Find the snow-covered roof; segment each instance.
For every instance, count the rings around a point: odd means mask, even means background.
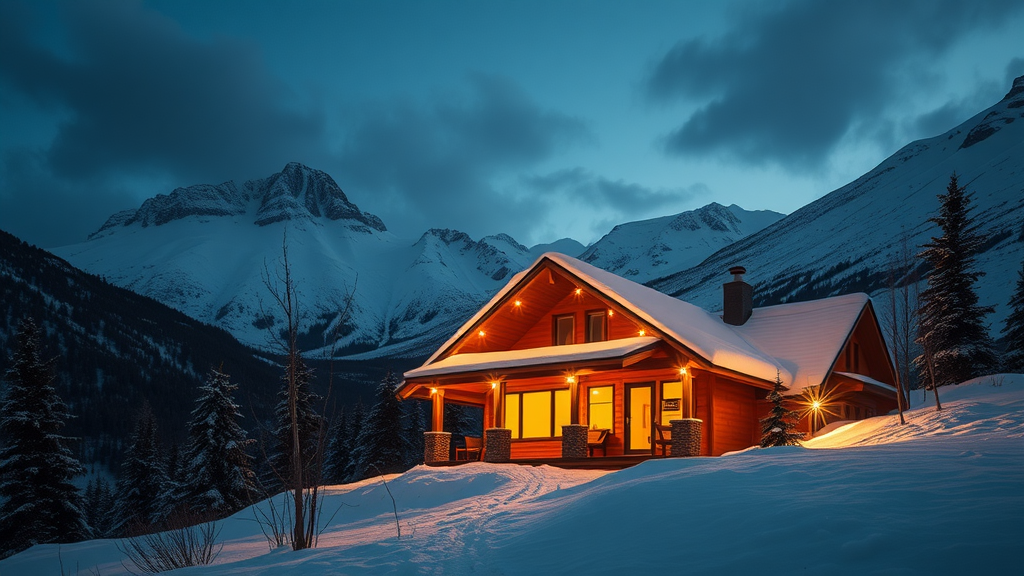
[[[838,372],[838,371],[833,373],[835,374],[847,377],[894,393],[896,392],[896,388],[892,385],[881,382],[865,375],[848,372]]]
[[[660,340],[654,337],[634,337],[598,342],[507,351],[456,354],[434,363],[423,366],[405,373],[405,378],[436,376],[457,373],[495,371],[518,367],[551,365],[608,359],[620,358],[657,344]]]
[[[664,336],[684,346],[715,366],[773,382],[778,374],[791,393],[798,393],[807,387],[821,384],[868,301],[867,295],[861,293],[754,309],[751,318],[741,327],[724,323],[720,316],[569,256],[550,252],[542,255],[530,267],[516,275],[419,368],[408,373],[406,377],[421,376],[435,365],[455,366],[463,362],[473,363],[486,354],[508,354],[504,352],[454,355],[441,361],[436,359],[467,333],[495,306],[520,284],[528,274],[546,259],[563,268],[606,298],[627,309]],[[522,361],[521,353],[551,354],[551,347],[520,352],[517,361]]]
[[[862,292],[810,301],[785,304],[754,309],[750,318],[742,326],[730,326],[730,329],[765,353],[778,360],[792,376],[788,379],[783,375],[783,382],[791,393],[798,393],[808,387],[819,385],[824,382],[833,363],[854,327],[868,301],[868,296]]]

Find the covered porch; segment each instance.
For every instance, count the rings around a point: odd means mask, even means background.
[[[426,434],[425,462],[434,465],[449,465],[450,435],[444,431],[444,405],[450,403],[482,408],[483,460],[491,462],[513,462],[581,467],[625,467],[656,456],[711,454],[708,441],[701,438],[703,421],[697,418],[698,410],[708,410],[708,402],[700,400],[694,392],[694,376],[703,370],[658,337],[641,336],[625,339],[519,350],[458,354],[406,373],[398,396],[431,401],[431,429]],[[593,444],[600,437],[600,447]]]

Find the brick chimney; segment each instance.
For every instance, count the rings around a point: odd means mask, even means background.
[[[733,275],[733,281],[723,284],[723,319],[725,323],[738,326],[744,324],[752,314],[752,300],[753,290],[751,285],[742,280],[742,275],[747,272],[743,266],[735,266],[729,269],[729,273]]]

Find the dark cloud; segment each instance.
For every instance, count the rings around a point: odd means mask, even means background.
[[[125,187],[115,184],[92,190],[83,190],[80,184],[54,177],[48,169],[45,153],[21,148],[5,152],[0,160],[0,228],[38,246],[50,248],[82,241],[93,232],[116,210],[138,205],[138,201]]]
[[[536,190],[545,195],[558,195],[564,199],[583,203],[589,208],[596,209],[609,208],[623,217],[630,217],[649,214],[651,211],[679,205],[699,195],[705,194],[709,191],[705,185],[698,183],[685,188],[667,189],[654,189],[620,180],[611,180],[595,174],[583,168],[574,168],[554,172],[546,175],[523,177],[523,183],[529,189]]]
[[[60,108],[63,117],[46,157],[55,174],[72,180],[112,174],[164,172],[189,182],[223,179],[225,175],[262,173],[268,165],[278,166],[322,143],[322,123],[319,114],[292,110],[288,104],[293,96],[267,70],[256,46],[226,37],[203,41],[188,36],[171,20],[134,2],[73,3],[64,4],[62,16],[69,58],[36,42],[29,36],[31,11],[5,2],[0,33],[0,76],[8,87],[30,96],[38,104]]]
[[[915,69],[928,67],[929,63],[967,35],[998,24],[1024,5],[1010,0],[975,2],[927,0],[895,2],[862,0],[825,2],[802,0],[771,11],[758,8],[741,16],[733,28],[716,39],[699,38],[680,42],[659,60],[645,85],[648,96],[658,102],[681,100],[701,103],[700,107],[663,141],[670,154],[725,154],[752,163],[774,163],[793,168],[819,168],[846,131],[867,118],[877,122],[885,106],[897,97],[906,84],[894,80],[901,76],[925,76]],[[955,114],[951,111],[936,111],[932,121]]]
[[[352,114],[360,119],[351,129],[341,154],[339,174],[343,182],[385,196],[400,221],[399,226],[457,226],[477,235],[505,228],[513,219],[525,227],[544,199],[495,188],[495,180],[538,164],[570,146],[589,141],[592,137],[582,120],[557,112],[543,109],[516,86],[504,79],[479,74],[468,77],[468,93],[447,93],[424,105],[407,101],[371,106]]]

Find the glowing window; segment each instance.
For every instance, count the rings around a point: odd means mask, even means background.
[[[551,432],[552,417],[551,392],[522,393],[522,438],[533,438],[554,436]]]
[[[588,406],[589,426],[593,429],[605,429],[614,430],[614,421],[613,408],[614,390],[613,386],[591,387],[588,392]]]
[[[505,427],[511,429],[513,438],[520,438],[520,395],[516,394],[507,394],[505,398]]]
[[[561,436],[561,426],[571,422],[570,396],[568,390],[548,391],[506,394],[506,427],[512,430],[512,438],[548,438]]]
[[[558,316],[554,317],[554,345],[567,345],[574,344],[574,334],[575,330],[574,315],[570,315]]]
[[[598,342],[607,340],[606,319],[606,313],[603,311],[588,312],[586,317],[587,325],[586,336],[587,342]]]

